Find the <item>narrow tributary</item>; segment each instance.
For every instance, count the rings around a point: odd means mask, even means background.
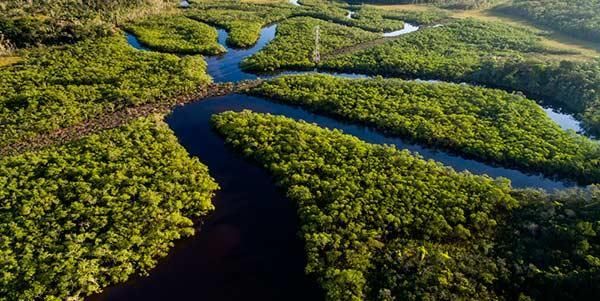
[[[299,229],[295,207],[275,185],[270,175],[256,164],[245,159],[226,145],[223,139],[212,130],[210,119],[213,114],[231,110],[237,111],[248,109],[257,112],[265,112],[313,122],[323,127],[340,129],[371,143],[384,143],[417,152],[426,158],[441,162],[460,171],[467,170],[476,174],[485,174],[495,177],[501,176],[510,179],[515,187],[529,187],[550,189],[570,187],[573,183],[551,179],[538,174],[528,174],[517,170],[495,166],[434,149],[407,142],[400,138],[388,137],[368,127],[343,122],[307,111],[301,108],[274,102],[266,99],[236,94],[211,98],[176,108],[167,118],[167,122],[187,151],[209,167],[211,176],[215,178],[221,187],[214,200],[216,209],[199,228],[195,236],[177,242],[174,248],[147,277],[135,277],[125,283],[105,289],[103,293],[92,296],[88,300],[204,300],[210,301],[247,300],[322,300],[323,296],[315,281],[304,274],[305,258],[302,241],[297,235]],[[242,59],[257,52],[275,37],[276,24],[263,29],[258,43],[250,49],[232,49],[226,46],[228,52],[221,56],[207,58],[209,72],[216,82],[237,81],[260,77],[243,71],[238,67]],[[552,118],[564,127],[577,128],[570,116],[553,111],[547,111]],[[142,47],[134,36],[128,35],[128,40],[133,47]],[[219,29],[219,42],[224,45],[228,33]],[[333,74],[346,77],[366,77],[358,74]]]

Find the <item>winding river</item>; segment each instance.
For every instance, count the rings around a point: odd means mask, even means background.
[[[298,225],[295,207],[274,184],[269,174],[252,162],[246,160],[224,144],[224,140],[213,131],[210,125],[210,118],[213,114],[230,110],[238,111],[248,109],[258,112],[266,112],[306,120],[332,129],[336,128],[372,143],[386,143],[417,152],[425,158],[439,161],[458,170],[467,170],[476,174],[487,174],[494,177],[501,176],[510,179],[515,187],[535,187],[549,189],[571,187],[573,183],[551,179],[538,174],[528,174],[517,170],[495,166],[434,149],[410,143],[395,137],[387,137],[368,127],[347,123],[320,115],[311,113],[301,108],[274,102],[267,99],[236,94],[210,98],[174,109],[166,120],[188,152],[208,166],[211,174],[221,186],[214,200],[216,209],[199,228],[195,236],[177,242],[174,248],[147,277],[134,277],[125,283],[105,289],[103,293],[89,297],[88,300],[263,300],[323,300],[323,295],[315,281],[304,274],[305,259],[302,241],[297,237]],[[275,37],[276,24],[263,29],[258,43],[250,49],[232,49],[226,46],[227,32],[219,30],[219,42],[227,48],[228,53],[221,56],[207,58],[209,72],[216,82],[235,81],[258,78],[259,76],[241,71],[239,64],[243,58],[258,51]],[[578,128],[569,116],[550,110],[549,115],[562,126],[574,129]],[[128,40],[133,47],[142,47],[134,36],[128,35]],[[359,74],[336,74],[347,77],[367,77]]]

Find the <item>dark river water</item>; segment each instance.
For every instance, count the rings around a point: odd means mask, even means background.
[[[468,170],[474,173],[511,178],[514,187],[539,187],[550,189],[567,187],[571,184],[552,180],[539,175],[530,175],[514,170],[492,166],[473,160],[407,143],[398,138],[387,137],[367,127],[347,123],[309,112],[301,108],[272,102],[266,99],[236,94],[208,99],[176,108],[166,120],[184,147],[208,166],[211,175],[222,186],[214,201],[216,209],[208,218],[194,237],[178,242],[174,250],[146,277],[135,278],[125,284],[106,289],[103,293],[88,300],[322,300],[322,295],[315,282],[304,275],[303,268],[305,264],[302,241],[297,236],[298,226],[295,207],[274,184],[268,173],[254,163],[244,159],[226,145],[221,137],[211,129],[210,119],[213,114],[231,110],[236,111],[247,109],[257,112],[266,112],[305,120],[329,128],[336,128],[372,143],[385,143],[418,152],[426,158],[434,159],[459,170]]]
[[[211,98],[177,108],[165,119],[187,151],[208,166],[211,175],[221,186],[214,200],[216,210],[198,228],[195,236],[177,242],[169,256],[165,258],[145,277],[134,277],[126,283],[107,288],[102,294],[91,296],[86,300],[262,300],[323,300],[323,294],[314,280],[304,274],[305,258],[302,241],[298,236],[298,223],[295,207],[276,186],[267,172],[252,162],[244,159],[224,144],[224,140],[213,131],[209,119],[213,114],[230,110],[239,111],[245,109],[287,116],[296,119],[301,119],[329,128],[336,128],[372,143],[384,143],[417,152],[425,158],[439,161],[460,171],[467,170],[476,174],[487,174],[493,177],[501,176],[510,179],[514,187],[533,187],[551,190],[573,186],[573,183],[551,179],[538,174],[528,174],[517,170],[499,167],[407,142],[399,138],[387,137],[368,127],[350,124],[309,112],[300,108],[244,95],[235,94]],[[257,75],[244,72],[239,68],[239,61],[263,48],[275,35],[276,25],[265,27],[257,44],[249,49],[228,49],[228,53],[219,57],[207,57],[209,72],[216,82],[256,79]],[[576,128],[569,116],[552,111],[557,114],[552,118],[565,127]],[[144,47],[132,36],[128,34],[127,39],[133,47]],[[219,30],[219,42],[224,45],[227,35],[225,31]],[[366,77],[358,74],[337,74],[346,77]]]
[[[304,71],[285,71],[274,74],[267,75],[263,74],[261,75],[245,72],[240,68],[240,64],[243,59],[259,51],[271,41],[275,38],[277,25],[274,24],[262,29],[260,37],[256,44],[252,47],[247,49],[235,49],[227,46],[226,42],[228,35],[226,31],[222,29],[218,29],[218,42],[227,48],[227,53],[217,56],[207,57],[206,60],[208,65],[207,70],[212,77],[214,82],[232,82],[262,78],[266,79],[282,75],[308,73]],[[579,133],[584,131],[579,121],[571,114],[563,113],[559,110],[550,106],[543,106],[544,110],[550,118],[566,130],[572,130]],[[384,33],[383,36],[396,36],[411,33],[420,28],[405,22],[405,28],[401,30]],[[140,50],[149,50],[132,34],[126,32],[126,38],[129,44],[133,47]],[[317,72],[347,78],[365,78],[369,77],[368,75],[352,73],[343,73],[322,71]],[[428,82],[443,82],[435,80],[425,80]]]
[[[305,258],[302,241],[297,237],[298,227],[295,206],[277,189],[268,173],[263,169],[244,159],[224,144],[224,140],[213,131],[209,122],[212,114],[232,109],[240,109],[245,106],[241,96],[231,95],[224,98],[216,98],[176,108],[167,120],[180,142],[192,156],[198,157],[209,169],[211,174],[221,187],[214,200],[216,209],[192,238],[177,242],[175,249],[146,277],[133,279],[125,284],[106,289],[104,293],[89,300],[322,300],[322,295],[315,282],[304,275]],[[264,102],[261,107],[268,111],[269,104]]]

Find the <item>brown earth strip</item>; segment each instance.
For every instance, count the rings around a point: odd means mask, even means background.
[[[347,54],[370,48],[398,38],[399,37],[385,37],[381,38],[350,46],[338,49],[336,49],[334,53],[326,54],[322,54],[321,60],[327,60],[327,59]]]
[[[117,127],[125,124],[135,119],[145,116],[156,114],[164,114],[169,112],[176,106],[182,105],[211,97],[220,96],[243,91],[260,84],[261,80],[252,80],[235,83],[212,84],[200,88],[197,92],[187,95],[178,97],[170,101],[142,105],[134,107],[124,108],[120,110],[112,112],[107,112],[97,117],[76,125],[59,129],[49,133],[44,133],[0,148],[0,156],[6,156],[18,154],[28,151],[39,149],[54,145],[58,145],[70,142],[100,131]]]

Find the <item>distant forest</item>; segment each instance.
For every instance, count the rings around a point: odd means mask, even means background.
[[[595,42],[600,42],[600,0],[573,0],[569,1],[559,0],[540,0],[536,1],[522,0],[515,0],[512,5],[502,9],[506,12],[520,15],[538,23],[583,39],[591,40]]]
[[[377,4],[431,4],[442,7],[446,8],[463,9],[472,9],[476,8],[485,7],[498,2],[498,0],[347,0],[346,2],[354,4],[370,3]]]

